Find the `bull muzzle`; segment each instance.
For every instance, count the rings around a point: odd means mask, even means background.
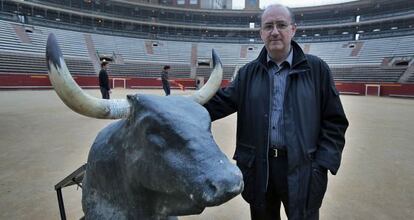
[[[232,198],[236,196],[242,192],[244,187],[243,178],[240,170],[234,165],[229,162],[227,167],[221,170],[216,170],[211,176],[204,179],[201,179],[196,188],[197,192],[203,192],[198,198],[194,195],[192,199],[197,203],[207,206],[216,206],[226,202]]]

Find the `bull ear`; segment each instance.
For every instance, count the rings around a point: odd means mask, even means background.
[[[192,99],[198,103],[202,105],[204,104],[213,97],[219,88],[220,88],[223,77],[223,69],[221,61],[214,49],[212,51],[213,69],[212,73],[210,75],[209,79],[206,84],[191,96]]]
[[[135,98],[136,97],[132,94],[127,94],[126,97],[126,99],[131,107],[132,108],[133,108],[134,105],[133,105]],[[129,126],[135,119],[134,115],[132,110],[131,111],[131,112],[128,117],[127,120],[127,125]]]
[[[131,104],[135,101],[133,100],[137,100],[138,98],[136,94],[129,94],[125,97],[127,97],[127,101]]]

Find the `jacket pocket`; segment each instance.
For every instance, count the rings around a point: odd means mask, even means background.
[[[255,158],[255,148],[252,146],[244,144],[238,144],[236,148],[236,150],[235,154],[233,158],[237,163],[237,165],[241,171],[243,176],[244,185],[244,189],[242,193],[242,197],[248,202],[252,202],[254,194],[254,188],[255,170],[254,166]]]
[[[321,167],[317,164],[314,161],[312,164],[312,168],[310,178],[309,191],[307,203],[307,207],[309,211],[313,210],[318,209],[321,207],[325,192],[326,192],[327,188],[327,171],[326,169]]]
[[[241,165],[250,168],[252,167],[255,160],[255,149],[253,146],[241,143],[237,145],[235,153],[233,159],[236,160],[238,165],[240,164]]]

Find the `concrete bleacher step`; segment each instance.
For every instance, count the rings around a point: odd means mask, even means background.
[[[191,58],[190,63],[192,67],[195,67],[197,64],[197,58],[198,44],[194,43],[192,43],[191,48]]]
[[[360,42],[356,42],[354,45],[354,48],[353,48],[351,53],[350,56],[355,57],[359,55],[359,53],[361,50],[364,44],[364,42],[358,41]]]
[[[98,56],[97,55],[96,51],[97,51],[94,45],[93,40],[90,34],[84,34],[85,42],[86,46],[88,51],[89,57],[93,65],[94,71],[95,72],[99,72],[100,68],[100,60]]]
[[[47,69],[45,63],[44,57],[40,54],[36,56],[32,55],[15,53],[5,53],[0,50],[0,63],[3,63],[0,67],[0,72],[7,72],[30,73],[42,73],[47,74]],[[81,59],[74,59],[65,57],[65,61],[70,72],[73,73],[85,75],[93,74],[94,72],[93,68],[92,63],[87,60]]]
[[[31,43],[31,39],[28,36],[26,32],[24,27],[21,25],[14,24],[12,25],[16,34],[19,38],[22,43],[30,44]]]
[[[152,41],[145,41],[145,45],[146,53],[149,54],[154,54],[153,45],[152,47],[153,43]]]
[[[412,65],[413,66],[409,66],[406,70],[401,76],[398,81],[399,83],[403,83],[412,82],[411,79],[413,79],[414,81],[414,66]]]

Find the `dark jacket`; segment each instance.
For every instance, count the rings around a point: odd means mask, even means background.
[[[99,86],[106,89],[106,90],[110,90],[109,85],[109,80],[107,72],[105,69],[101,69],[99,73]]]
[[[336,174],[340,165],[342,152],[345,142],[344,137],[348,124],[339,96],[334,84],[328,65],[316,56],[305,55],[297,43],[292,41],[293,55],[292,68],[287,78],[284,107],[285,138],[287,146],[288,154],[289,219],[304,219],[307,213],[320,207],[327,185],[326,172],[313,173],[312,166],[320,168],[320,166],[330,170],[331,174]],[[237,137],[234,158],[243,174],[245,185],[242,197],[253,206],[263,206],[268,180],[268,158],[271,97],[271,89],[273,85],[270,79],[266,60],[267,52],[264,47],[258,58],[242,67],[231,84],[219,91],[205,106],[209,112],[212,120],[219,119],[237,111]]]
[[[166,84],[170,83],[168,82],[169,78],[169,73],[167,71],[163,70],[161,73],[161,77],[162,83]]]

